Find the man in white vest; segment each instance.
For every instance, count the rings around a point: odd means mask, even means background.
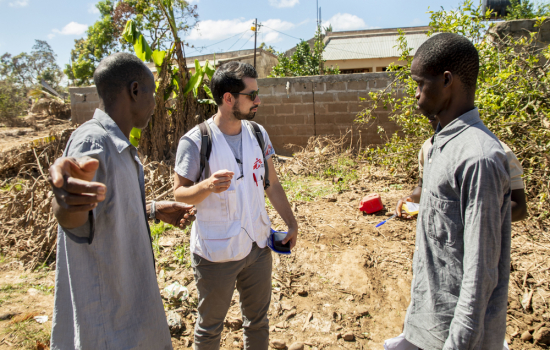
[[[227,62],[216,71],[211,82],[211,90],[219,111],[206,122],[211,138],[211,150],[206,166],[201,166],[201,150],[204,133],[197,126],[181,138],[178,147],[175,168],[175,197],[177,201],[193,204],[197,207],[197,218],[192,228],[190,245],[198,295],[198,316],[195,327],[195,349],[205,350],[219,349],[223,322],[230,305],[236,282],[240,297],[240,302],[243,319],[245,349],[263,350],[268,349],[269,337],[269,324],[267,313],[270,306],[272,262],[271,252],[267,245],[271,223],[265,208],[264,186],[266,182],[266,165],[270,185],[265,190],[271,203],[288,226],[288,233],[282,244],[290,243],[291,249],[296,245],[298,226],[284,191],[278,180],[271,157],[275,153],[265,128],[259,126],[262,142],[249,121],[253,119],[261,102],[258,95],[257,72],[249,63]],[[264,143],[263,150],[259,143]]]

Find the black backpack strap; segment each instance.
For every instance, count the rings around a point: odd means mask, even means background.
[[[209,159],[212,149],[212,140],[211,131],[209,126],[206,121],[199,124],[199,128],[201,133],[201,140],[200,163],[200,170],[199,179],[196,181],[199,182],[201,178],[205,179],[210,176]],[[202,175],[204,171],[204,176]]]
[[[261,149],[264,163],[265,173],[264,186],[264,190],[265,190],[270,187],[269,176],[269,168],[266,160],[265,149],[265,142],[263,136],[263,135],[259,126],[256,122],[246,120],[249,126],[252,126],[256,138]]]

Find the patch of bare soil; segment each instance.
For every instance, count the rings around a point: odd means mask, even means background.
[[[303,343],[306,349],[381,349],[384,340],[398,335],[401,331],[410,296],[412,257],[414,249],[416,220],[392,220],[377,229],[373,225],[387,218],[385,211],[372,215],[363,215],[357,208],[361,198],[370,193],[380,193],[387,209],[392,211],[398,199],[409,193],[413,187],[405,178],[392,176],[383,171],[374,171],[366,164],[357,164],[354,176],[345,179],[345,187],[337,178],[331,181],[298,174],[292,167],[281,168],[281,180],[287,189],[293,209],[300,224],[300,234],[297,246],[290,257],[274,254],[272,302],[269,312],[271,341],[274,348],[298,349],[292,344]],[[50,330],[53,302],[54,264],[38,272],[25,272],[20,261],[25,251],[42,256],[53,256],[50,246],[54,238],[45,233],[53,222],[48,208],[43,214],[44,228],[38,236],[31,229],[27,235],[4,233],[8,245],[1,247],[5,252],[16,251],[0,265],[0,312],[10,314],[0,321],[0,349],[36,349],[36,341],[45,343]],[[527,349],[548,349],[546,333],[550,325],[550,285],[550,234],[547,223],[525,221],[513,226],[512,261],[506,338],[512,350]],[[154,246],[156,250],[158,281],[169,321],[175,349],[189,349],[193,342],[193,328],[196,317],[196,290],[189,258],[189,232],[154,226]],[[171,196],[170,166],[152,162],[146,166],[147,198],[166,198]],[[222,335],[222,349],[242,349],[242,325],[237,292],[235,292]],[[190,295],[183,301],[171,301],[163,289],[177,281],[188,288]],[[14,314],[26,316],[29,312],[49,315],[50,323],[39,324],[32,319],[12,324]],[[284,229],[283,221],[268,204],[274,228]],[[35,235],[44,240],[45,248],[36,253]],[[26,262],[25,267],[36,266],[39,258]]]
[[[48,117],[34,124],[34,127],[27,126],[23,127],[0,127],[0,152],[6,151],[14,147],[40,139],[48,137],[53,133],[59,132],[70,127],[70,120],[60,119],[52,117]]]

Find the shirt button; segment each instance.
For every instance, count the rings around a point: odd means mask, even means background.
[[[432,159],[430,157],[429,161],[430,165],[432,163]]]
[[[427,189],[424,189],[424,192],[427,192]]]
[[[418,246],[416,246],[415,249],[417,252],[419,250]]]
[[[413,274],[412,278],[415,279],[415,275]]]

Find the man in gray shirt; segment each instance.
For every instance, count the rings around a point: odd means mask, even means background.
[[[477,50],[469,40],[457,34],[443,33],[431,37],[417,51],[411,67],[412,78],[418,83],[416,95],[419,110],[426,116],[436,115],[440,122],[425,163],[413,265],[413,279],[411,289],[411,302],[407,312],[404,331],[407,341],[424,350],[475,350],[502,350],[506,326],[507,299],[510,267],[511,219],[510,193],[511,189],[508,161],[498,139],[485,127],[474,104],[479,62]]]
[[[142,128],[147,125],[155,106],[155,82],[150,70],[135,56],[125,53],[119,53],[103,59],[94,73],[94,79],[100,98],[100,107],[96,110],[93,118],[74,131],[67,145],[63,158],[58,159],[50,169],[51,180],[54,193],[53,210],[59,222],[57,249],[55,296],[51,348],[59,350],[138,349],[172,349],[171,339],[156,278],[150,233],[147,218],[156,218],[183,228],[191,222],[192,206],[171,202],[160,202],[146,206],[145,200],[143,168],[138,157],[136,148],[129,143],[129,133],[133,127]]]

